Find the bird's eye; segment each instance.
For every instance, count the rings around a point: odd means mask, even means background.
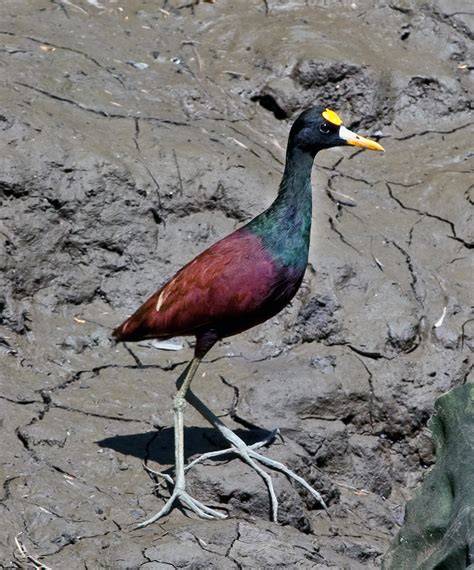
[[[324,134],[328,134],[330,131],[330,129],[327,123],[322,123],[319,128],[320,132]]]

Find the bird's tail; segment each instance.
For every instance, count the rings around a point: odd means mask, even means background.
[[[152,338],[161,338],[158,328],[152,318],[156,302],[155,296],[152,296],[132,315],[120,325],[112,331],[113,338],[118,342],[135,342]]]

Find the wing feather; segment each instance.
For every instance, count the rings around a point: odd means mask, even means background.
[[[193,334],[197,331],[206,327],[211,328],[229,319],[245,320],[255,313],[271,294],[276,277],[275,266],[259,237],[243,230],[238,230],[212,246],[186,265],[169,281],[146,301],[128,320],[115,330],[113,334],[117,340],[140,340],[146,338],[169,338],[175,336]]]

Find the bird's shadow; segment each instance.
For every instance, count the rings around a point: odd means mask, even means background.
[[[131,455],[143,460],[153,461],[163,465],[169,465],[174,464],[174,428],[165,428],[158,431],[153,431],[124,435],[117,435],[100,440],[96,442],[101,448],[108,448],[125,455]],[[195,455],[214,451],[229,448],[230,444],[224,440],[214,428],[190,427],[185,427],[184,435],[185,441],[185,461]],[[237,429],[233,432],[240,437],[246,444],[251,445],[268,437],[271,432],[264,429]],[[225,461],[229,459],[229,455],[215,457],[215,461]]]

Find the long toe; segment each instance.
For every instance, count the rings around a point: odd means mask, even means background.
[[[300,476],[281,463],[277,461],[270,459],[255,450],[271,442],[279,432],[275,430],[262,442],[249,446],[231,430],[220,422],[215,425],[227,441],[231,443],[234,453],[253,468],[262,478],[266,484],[270,495],[273,519],[276,523],[278,503],[274,490],[271,478],[266,472],[261,469],[257,462],[269,467],[274,470],[283,473],[290,479],[300,484],[312,495],[317,499],[324,509],[327,509],[326,505],[319,492]]]
[[[303,486],[309,493],[315,497],[326,511],[327,507],[320,493],[315,489],[304,479],[291,470],[282,463],[271,459],[258,453],[253,450],[249,450],[249,456],[276,471],[278,471],[286,475],[289,479],[297,482]]]
[[[233,442],[232,446],[228,448],[211,452],[204,453],[193,460],[184,468],[186,472],[192,468],[195,465],[208,459],[211,459],[225,455],[233,454],[237,454],[238,446]],[[267,435],[267,437],[262,440],[248,446],[248,449],[255,450],[271,444],[279,434],[279,430],[275,429]],[[169,477],[163,473],[151,471],[151,472],[164,477]],[[242,443],[244,442],[238,438]]]
[[[148,519],[138,524],[136,528],[143,528],[157,521],[162,518],[170,512],[175,504],[179,502],[185,508],[197,514],[200,518],[209,519],[226,519],[228,515],[210,508],[192,497],[185,490],[175,490],[172,495],[165,504],[160,511]]]
[[[172,485],[174,485],[174,481],[172,477],[168,474],[160,471],[157,471],[151,468],[144,462],[142,464],[144,469],[151,475],[162,478],[167,482]]]

